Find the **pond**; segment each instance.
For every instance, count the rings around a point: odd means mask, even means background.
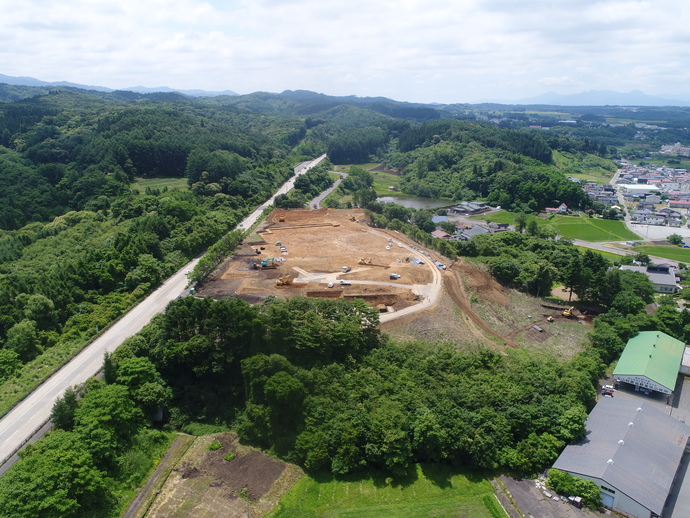
[[[376,201],[383,203],[390,203],[392,202],[409,208],[420,209],[430,209],[455,205],[452,201],[432,198],[416,197],[406,197],[384,196],[376,199]]]

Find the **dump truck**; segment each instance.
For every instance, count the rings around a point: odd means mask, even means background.
[[[276,286],[287,286],[292,284],[294,280],[292,276],[288,275],[284,276],[283,276],[276,280]]]

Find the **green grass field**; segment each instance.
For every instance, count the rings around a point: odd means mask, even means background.
[[[186,190],[189,188],[186,178],[150,178],[146,179],[140,178],[136,178],[133,187],[143,192],[148,187],[155,189],[163,189],[166,187],[170,190],[175,189],[182,190]]]
[[[663,257],[664,258],[679,262],[690,263],[690,249],[681,248],[676,246],[636,246],[634,249],[635,252],[644,253],[653,256]]]
[[[373,171],[374,178],[374,182],[373,186],[378,196],[409,196],[397,190],[397,186],[399,183],[399,176],[389,173],[377,171]],[[393,190],[389,189],[394,186]]]
[[[568,239],[578,239],[593,242],[640,240],[639,236],[628,230],[623,222],[619,221],[596,218],[590,218],[586,216],[568,216],[557,215],[548,219],[537,218],[529,215],[527,219],[534,218],[540,226],[549,225],[553,227],[559,235]],[[475,217],[472,219],[487,220],[492,222],[514,224],[516,214],[505,211]]]
[[[483,478],[466,477],[453,471],[451,467],[438,465],[417,465],[415,470],[406,479],[391,479],[384,475],[352,476],[334,478],[330,475],[318,480],[307,475],[303,478],[282,498],[277,507],[269,516],[273,518],[312,517],[329,517],[406,518],[470,516],[474,518],[508,518],[496,498],[490,482]]]
[[[548,220],[556,229],[559,235],[569,239],[578,239],[593,242],[637,240],[639,236],[628,230],[624,223],[620,221],[591,218],[583,216],[579,217],[575,216],[556,216],[552,220]]]

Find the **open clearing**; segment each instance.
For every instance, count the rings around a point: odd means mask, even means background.
[[[682,248],[675,246],[648,246],[636,246],[633,250],[638,253],[644,253],[653,256],[661,257],[679,262],[690,263],[690,249]]]
[[[415,465],[407,477],[393,479],[384,474],[361,476],[334,477],[328,476],[318,480],[308,476],[301,479],[281,501],[275,511],[269,515],[273,518],[312,517],[341,517],[394,518],[437,517],[508,518],[496,498],[491,484],[485,479],[471,480],[447,466],[431,465]]]
[[[362,299],[385,312],[394,312],[426,302],[433,294],[432,284],[441,282],[436,280],[435,267],[424,254],[408,247],[409,240],[396,232],[371,228],[358,221],[364,218],[362,210],[338,210],[330,209],[310,210],[275,210],[257,231],[260,241],[242,245],[238,252],[225,263],[217,276],[199,290],[198,295],[219,298],[226,296],[237,296],[251,303],[262,302],[267,296],[290,297],[297,295],[330,298]],[[287,285],[279,286],[276,281],[287,278]],[[252,268],[262,261],[267,261],[266,267]],[[396,280],[390,278],[391,273],[396,273],[401,277]],[[425,264],[417,264],[416,258],[424,258]],[[352,269],[345,273],[343,267]],[[340,285],[341,280],[350,285]]]
[[[251,448],[241,445],[234,434],[227,433],[210,436],[198,437],[175,467],[144,516],[151,518],[175,517],[180,518],[216,518],[221,516],[226,518],[261,516],[273,508],[292,485],[303,476],[302,470],[293,465],[289,465]],[[215,451],[209,450],[209,445],[216,440],[222,444],[221,448]],[[230,451],[236,455],[230,462],[224,459]]]

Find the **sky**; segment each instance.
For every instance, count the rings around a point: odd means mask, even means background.
[[[167,86],[178,89],[232,90],[240,94],[302,89],[333,95],[384,96],[401,101],[451,103],[519,100],[551,91],[566,95],[591,90],[640,91],[669,98],[689,94],[690,74],[690,2],[679,0],[628,1],[562,0],[157,0],[21,0],[0,0],[0,73],[12,76],[28,76],[47,81],[63,81],[114,88]]]

